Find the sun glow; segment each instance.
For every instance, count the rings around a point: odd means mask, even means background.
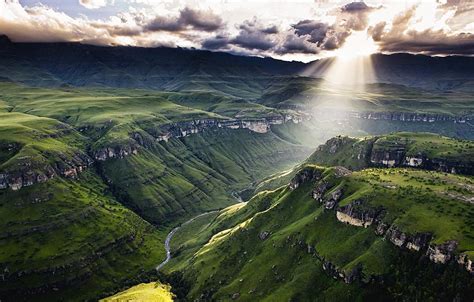
[[[335,57],[345,60],[349,60],[353,59],[357,57],[361,57],[368,56],[376,52],[377,52],[377,47],[374,42],[366,33],[367,32],[353,32],[346,40],[342,47],[335,51]]]
[[[353,32],[344,45],[336,51],[336,56],[321,60],[309,67],[305,74],[322,79],[317,82],[313,99],[314,110],[336,115],[353,111],[358,107],[360,99],[366,94],[366,85],[372,83],[376,82],[376,78],[371,59],[371,55],[377,52],[377,47],[372,39],[367,36],[366,32]]]

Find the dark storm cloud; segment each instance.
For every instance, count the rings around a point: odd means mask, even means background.
[[[238,45],[239,46],[251,50],[268,50],[272,48],[277,45],[277,42],[268,38],[266,33],[259,32],[251,32],[241,31],[235,38],[230,41],[230,44]]]
[[[441,30],[435,31],[428,29],[429,30],[419,31],[411,30],[400,36],[395,37],[385,36],[381,37],[379,45],[382,51],[393,52],[406,52],[430,54],[455,55],[453,54],[464,55],[470,55],[474,54],[474,35],[469,33],[464,33],[453,35],[449,35]]]
[[[291,26],[295,29],[295,33],[299,36],[309,35],[310,37],[309,41],[318,44],[323,42],[329,30],[329,25],[325,23],[320,22],[313,20],[303,20]]]
[[[185,8],[180,12],[180,16],[179,20],[183,23],[196,29],[206,31],[214,31],[220,29],[224,25],[221,17],[215,14],[211,11],[202,11],[194,10],[189,8]]]
[[[224,49],[228,48],[229,44],[230,41],[228,37],[223,35],[217,35],[217,36],[204,40],[205,41],[201,44],[203,48],[211,50]]]
[[[250,33],[254,33],[256,32],[266,34],[276,34],[280,31],[276,25],[265,25],[261,24],[255,17],[251,20],[246,20],[241,24],[238,27],[241,31]]]
[[[363,2],[353,2],[343,6],[341,9],[341,11],[346,12],[356,12],[367,11],[371,9],[369,6],[368,6]]]
[[[222,28],[224,25],[222,18],[211,11],[202,11],[189,8],[185,8],[179,12],[179,16],[175,17],[170,17],[158,16],[144,24],[144,30],[149,31],[165,31],[174,32],[192,29],[201,31],[212,32]],[[135,19],[140,22],[141,20],[139,15]]]
[[[276,49],[276,53],[282,54],[291,53],[315,54],[319,53],[320,50],[316,44],[310,42],[302,37],[295,35],[287,35],[282,46]]]
[[[256,17],[251,20],[247,20],[238,26],[239,32],[237,36],[229,40],[229,44],[236,45],[242,48],[250,50],[262,50],[264,51],[269,50],[277,46],[278,42],[277,35],[279,31],[278,27],[274,25],[264,25],[259,22]]]
[[[360,31],[366,29],[368,25],[369,15],[372,11],[377,9],[377,8],[369,6],[363,2],[352,2],[341,7],[339,12],[337,15],[337,23],[347,31],[352,30]]]
[[[474,54],[474,35],[470,33],[452,33],[441,30],[426,29],[420,31],[409,28],[409,23],[415,15],[416,9],[415,5],[394,18],[390,25],[385,22],[381,22],[368,29],[368,33],[372,36],[373,40],[377,42],[381,50],[387,52],[405,52],[429,54],[448,55],[458,54],[463,55],[470,55]]]
[[[234,45],[244,49],[251,50],[257,50],[266,51],[274,48],[277,44],[276,36],[279,31],[277,26],[264,26],[258,22],[256,18],[245,21],[241,24],[237,26],[239,32],[235,37],[230,37],[223,34],[218,34],[214,37],[206,39],[202,43],[203,48],[215,50],[218,49],[227,49]]]

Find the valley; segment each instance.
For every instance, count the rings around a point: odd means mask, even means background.
[[[18,43],[0,37],[0,246],[0,301],[119,301],[123,299],[159,299],[181,301],[315,301],[383,300],[399,301],[401,297],[412,297],[416,300],[447,300],[470,301],[474,295],[473,271],[474,239],[472,224],[474,197],[474,110],[472,98],[472,73],[464,70],[474,65],[473,57],[440,58],[407,54],[372,55],[380,81],[365,85],[363,91],[343,85],[336,89],[326,85],[320,74],[309,71],[331,63],[330,58],[307,63],[180,48],[103,47],[77,43]],[[428,75],[421,66],[433,66]]]

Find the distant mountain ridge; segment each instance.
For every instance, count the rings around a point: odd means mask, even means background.
[[[169,90],[203,90],[221,85],[259,84],[265,86],[272,82],[267,77],[291,77],[301,75],[311,64],[322,65],[327,64],[327,59],[307,63],[283,61],[271,58],[240,56],[222,52],[166,47],[150,48],[119,46],[113,47],[95,46],[72,42],[56,43],[12,43],[7,36],[0,36],[0,75],[13,81],[38,86],[58,86],[62,85],[85,86],[101,86],[131,88],[145,88]],[[400,54],[387,55],[377,54],[372,56],[372,63],[379,82],[391,83],[440,89],[446,90],[467,84],[474,80],[474,57],[431,57],[422,55]],[[310,77],[321,77],[322,73],[314,73]]]
[[[254,79],[271,76],[298,74],[306,65],[300,62],[286,62],[268,58],[237,56],[232,54],[179,48],[168,48],[164,47],[154,48],[126,47],[121,46],[113,47],[94,46],[77,43],[12,43],[4,36],[0,42],[0,75],[9,78],[13,81],[36,86],[57,86],[65,84],[76,86],[100,86],[134,88],[146,88],[172,90],[182,90],[182,82],[194,82],[197,86],[201,83],[226,82],[234,81],[236,76]]]

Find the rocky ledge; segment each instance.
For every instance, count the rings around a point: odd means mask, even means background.
[[[290,182],[289,186],[290,190],[294,190],[296,189],[304,183],[312,181],[316,181],[321,179],[322,174],[320,170],[310,167],[306,167],[297,173]]]
[[[32,162],[31,158],[27,157],[20,158],[18,163],[15,166],[3,171],[0,171],[0,189],[4,189],[9,188],[15,191],[35,184],[44,182],[59,175],[60,176],[68,178],[75,178],[83,171],[93,163],[93,160],[88,156],[82,153],[77,153],[70,157],[64,154],[55,155],[59,159],[52,163],[44,162],[40,164]]]
[[[99,149],[93,153],[94,158],[99,161],[104,161],[108,159],[115,158],[123,158],[131,155],[138,154],[138,148],[139,147],[134,144],[130,144],[132,145],[117,146],[113,147],[107,147]]]
[[[423,154],[411,155],[407,155],[404,147],[393,150],[373,149],[371,154],[370,161],[373,166],[398,167],[417,167],[429,170],[433,170],[448,173],[474,175],[474,162],[462,163],[458,161],[440,158],[429,158]]]
[[[453,116],[445,114],[435,114],[421,113],[399,112],[351,112],[350,116],[360,119],[377,120],[404,121],[402,122],[444,122],[465,123],[471,120],[473,120],[473,116],[469,115],[457,116]]]
[[[455,260],[471,273],[474,273],[474,267],[472,261],[464,254],[457,256],[455,254],[458,242],[454,240],[450,240],[438,245],[431,244],[432,234],[427,232],[411,234],[401,231],[394,225],[389,226],[382,221],[385,211],[381,208],[373,208],[369,206],[362,200],[356,200],[345,206],[337,208],[336,213],[336,218],[341,222],[355,226],[362,227],[368,227],[372,225],[375,227],[375,233],[389,241],[398,248],[405,248],[409,250],[424,253],[432,262],[437,263],[445,264],[452,260]]]
[[[199,133],[206,129],[211,128],[245,129],[258,133],[267,133],[270,129],[270,125],[276,125],[283,124],[288,122],[299,123],[305,120],[309,120],[311,117],[306,115],[302,117],[298,115],[277,115],[277,116],[258,118],[230,119],[226,120],[220,119],[197,119],[190,121],[178,122],[162,125],[155,135],[157,141],[167,141],[171,138],[185,137],[189,135]]]
[[[145,142],[144,136],[149,136],[154,142],[166,142],[173,138],[180,138],[203,132],[208,129],[246,129],[258,133],[267,133],[270,129],[271,125],[276,125],[289,122],[298,123],[311,118],[309,115],[279,115],[270,117],[249,119],[230,119],[226,120],[220,119],[196,119],[189,121],[182,121],[162,125],[155,129],[147,129],[147,134],[145,135],[136,132],[131,134],[128,142],[119,145],[102,147],[93,152],[93,157],[98,161],[103,161],[114,158],[122,158],[139,153],[140,146],[148,147],[152,144],[149,141]]]
[[[339,221],[352,225],[356,226],[360,226],[367,227],[371,225],[378,219],[383,215],[383,208],[373,208],[367,205],[367,202],[363,200],[356,200],[345,206],[338,207],[336,211],[336,216]]]

